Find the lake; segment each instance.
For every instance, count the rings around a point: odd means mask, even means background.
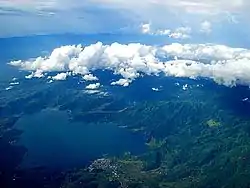
[[[146,148],[143,136],[128,131],[113,124],[93,124],[73,123],[68,121],[68,117],[66,112],[59,111],[51,109],[47,109],[33,115],[25,115],[16,122],[14,128],[24,131],[23,132],[17,144],[25,146],[28,150],[27,154],[25,156],[21,165],[22,168],[31,167],[44,166],[50,168],[71,168],[87,164],[91,161],[105,154],[116,155],[120,155],[127,151],[129,151],[134,154],[139,154],[144,152]]]

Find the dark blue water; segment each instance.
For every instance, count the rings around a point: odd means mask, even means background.
[[[15,128],[24,131],[18,143],[20,145],[24,145],[28,150],[28,151],[22,162],[21,167],[28,167],[43,166],[51,168],[69,168],[82,166],[95,159],[105,154],[116,155],[120,155],[127,151],[129,151],[134,154],[140,154],[146,150],[143,137],[137,134],[134,134],[113,124],[93,124],[71,123],[68,121],[66,112],[61,112],[54,110],[46,110],[31,116],[24,116],[16,123]]]

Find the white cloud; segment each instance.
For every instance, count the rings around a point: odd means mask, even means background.
[[[13,86],[8,86],[10,87],[5,88],[6,91],[13,89]]]
[[[19,85],[19,82],[11,82],[10,85]]]
[[[43,70],[37,69],[32,69],[33,70],[36,72],[33,72],[29,75],[25,76],[26,79],[39,78],[40,78],[44,77]],[[30,69],[28,69],[28,70],[32,70]]]
[[[53,80],[66,80],[68,76],[72,75],[68,72],[64,73],[63,71],[62,73],[58,73],[58,74],[50,78]]]
[[[84,93],[91,94],[95,94],[100,93],[100,90],[85,90]]]
[[[150,23],[144,23],[146,24],[141,24],[141,32],[145,34],[151,34],[151,28]]]
[[[207,21],[205,21],[201,23],[201,26],[200,31],[207,34],[211,33],[212,29],[212,25],[211,22]]]
[[[84,93],[92,95],[93,94],[98,94],[100,96],[107,96],[110,94],[108,92],[104,92],[100,90],[85,90]]]
[[[180,27],[178,28],[169,34],[170,39],[171,38],[180,39],[186,39],[192,37],[190,36],[191,32],[191,28],[189,27]]]
[[[156,33],[154,34],[159,35],[168,35],[168,37],[171,33],[171,30],[169,29],[165,29],[161,30],[160,29],[156,30]]]
[[[249,98],[245,98],[241,100],[244,101],[242,102],[247,101],[249,100]]]
[[[93,83],[95,84],[90,84],[86,86],[86,89],[92,90],[96,90],[101,86],[100,83]]]
[[[157,35],[169,35],[171,32],[171,30],[167,29],[153,29],[151,23],[145,23],[140,25],[140,29],[142,34]]]
[[[152,92],[153,91],[159,92],[161,90],[158,88],[152,88]]]
[[[123,77],[121,79],[110,84],[115,85],[115,84],[126,86],[141,75],[157,75],[161,72],[167,76],[196,78],[199,77],[212,79],[218,83],[230,86],[237,84],[241,84],[250,85],[250,50],[241,48],[232,48],[224,45],[206,44],[183,44],[175,43],[163,46],[148,46],[137,43],[125,44],[114,43],[110,45],[104,45],[98,41],[98,43],[83,47],[79,45],[56,48],[49,57],[39,57],[36,59],[25,61],[18,61],[10,62],[11,65],[16,66],[24,70],[33,71],[31,77],[42,77],[43,73],[57,71],[67,72],[68,71],[77,74],[84,75],[98,69],[103,70],[109,70]],[[89,86],[92,87],[101,86],[97,83]]]
[[[127,79],[120,79],[117,81],[115,81],[110,84],[113,85],[120,85],[125,87],[129,86],[129,85],[131,81]]]
[[[165,35],[171,38],[180,39],[186,39],[192,37],[190,36],[191,32],[191,28],[189,27],[179,27],[172,31],[169,29],[153,29],[151,24],[149,23],[145,23],[147,24],[142,24],[140,25],[140,29],[142,34],[157,35]]]
[[[187,90],[188,88],[188,84],[186,84],[182,86],[183,91],[184,90]]]
[[[86,74],[88,75],[84,75],[83,78],[85,81],[96,81],[99,79],[97,77],[92,74]]]

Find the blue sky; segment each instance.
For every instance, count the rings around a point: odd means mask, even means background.
[[[248,21],[250,5],[250,1],[246,0],[189,0],[177,0],[173,1],[163,0],[146,0],[142,1],[126,0],[87,0],[83,1],[73,0],[0,0],[0,22],[1,26],[0,35],[2,37],[23,36],[35,34],[75,33],[141,33],[143,24],[150,24],[151,32],[146,34],[157,34],[157,31],[170,29],[173,31],[181,27],[191,28],[193,35],[199,34],[202,29],[202,24],[206,23],[210,34],[223,34],[232,30],[237,33],[241,34],[249,33],[250,22]]]

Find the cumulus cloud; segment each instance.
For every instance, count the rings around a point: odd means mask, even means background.
[[[92,74],[86,74],[88,75],[84,75],[83,78],[85,81],[96,81],[99,79],[97,77]]]
[[[110,84],[113,85],[120,85],[125,87],[129,86],[129,85],[131,81],[127,79],[120,79],[117,81],[115,81]]]
[[[159,92],[161,90],[158,88],[152,88],[152,92],[153,91]]]
[[[86,89],[92,90],[96,90],[101,86],[100,83],[93,83],[95,84],[90,84],[86,86]]]
[[[26,79],[39,78],[40,78],[44,77],[43,70],[35,69],[37,70],[33,69],[35,71],[33,72],[29,75],[25,76]],[[27,69],[30,70],[32,69]],[[15,65],[14,63],[13,65]]]
[[[214,80],[215,82],[229,86],[240,84],[250,85],[250,50],[241,48],[232,48],[224,45],[208,44],[181,44],[177,43],[161,46],[155,46],[143,45],[138,43],[124,44],[114,43],[110,45],[104,45],[100,42],[84,47],[80,45],[64,46],[56,49],[47,57],[39,57],[35,59],[24,61],[14,61],[9,64],[18,67],[24,70],[33,71],[32,77],[36,77],[41,76],[45,73],[54,71],[69,72],[82,75],[91,74],[91,72],[98,69],[103,70],[109,70],[123,78],[119,80],[111,83],[111,85],[121,85],[126,86],[141,75],[158,75],[162,73],[167,76],[198,78],[209,78]],[[100,87],[99,83],[88,86],[91,88]]]
[[[212,29],[212,25],[209,21],[205,21],[201,23],[201,27],[200,30],[202,33],[206,33],[207,34],[211,33]]]
[[[188,88],[188,84],[186,84],[182,86],[183,91],[184,90],[187,90]]]
[[[57,75],[50,77],[47,78],[51,78],[53,80],[66,80],[69,75],[70,77],[71,73],[69,72],[65,72],[67,73],[61,72],[63,73],[58,73]]]

